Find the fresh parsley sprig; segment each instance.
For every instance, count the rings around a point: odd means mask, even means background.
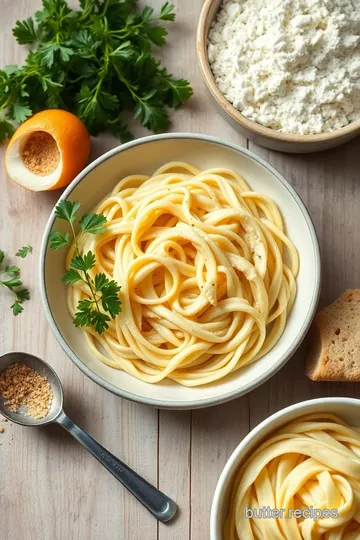
[[[30,252],[31,254],[33,249],[31,245],[27,245],[17,250],[19,251],[16,252],[16,256],[23,258],[25,258]]]
[[[74,244],[75,255],[70,262],[70,266],[61,279],[65,285],[73,285],[82,280],[87,286],[90,292],[90,299],[84,299],[79,301],[74,321],[75,326],[93,326],[99,335],[110,326],[107,324],[121,312],[121,302],[119,298],[119,292],[121,288],[114,280],[109,280],[104,273],[97,274],[92,278],[90,272],[96,265],[95,253],[89,251],[82,255],[79,249],[78,241],[74,227],[77,212],[80,208],[80,202],[63,200],[56,206],[55,214],[58,219],[67,221],[70,225]],[[106,229],[106,219],[104,215],[100,214],[89,213],[82,216],[78,223],[83,233],[87,233],[95,235],[103,233]],[[62,234],[56,230],[50,232],[50,248],[55,251],[70,244],[70,233]]]
[[[160,24],[175,20],[174,6],[166,1],[157,15],[150,6],[138,12],[136,0],[79,0],[79,10],[72,10],[65,0],[42,0],[43,9],[35,13],[34,17],[17,22],[12,32],[19,44],[30,45],[32,50],[28,55],[23,66],[5,66],[0,72],[0,141],[11,136],[14,130],[12,122],[21,123],[34,113],[44,109],[59,108],[68,110],[79,116],[93,136],[107,130],[125,142],[133,137],[126,124],[124,115],[128,110],[147,128],[156,132],[166,130],[170,124],[167,108],[177,108],[188,100],[193,93],[188,80],[174,78],[152,54],[152,48],[164,46],[168,31]]]
[[[6,257],[4,251],[0,249],[0,286],[6,288],[14,294],[14,303],[10,306],[15,317],[23,311],[23,302],[30,299],[30,294],[28,289],[22,287],[23,284],[20,278],[20,270],[19,266],[8,266],[10,265],[3,266]],[[18,256],[24,257],[33,250],[31,246],[26,246],[17,251],[17,256],[21,250],[22,254]],[[23,251],[26,247],[26,253]],[[7,276],[4,278],[1,276]]]

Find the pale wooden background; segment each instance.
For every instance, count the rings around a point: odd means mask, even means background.
[[[45,319],[40,299],[38,279],[38,257],[43,228],[59,193],[32,194],[8,180],[2,165],[4,149],[0,144],[0,247],[13,255],[20,246],[29,243],[34,246],[34,253],[21,263],[25,283],[30,286],[32,298],[21,315],[15,319],[8,308],[10,298],[0,290],[0,354],[16,349],[40,355],[55,367],[64,383],[66,398],[66,410],[71,417],[120,457],[176,500],[181,510],[177,520],[167,526],[157,523],[103,468],[59,427],[33,430],[6,424],[6,430],[0,437],[0,540],[208,540],[210,502],[218,477],[231,452],[249,430],[270,414],[281,408],[301,400],[319,396],[344,395],[358,397],[359,387],[354,384],[311,383],[304,376],[304,346],[283,370],[267,383],[247,396],[219,407],[189,412],[160,411],[123,400],[110,394],[85,377],[67,358],[55,340]],[[268,151],[249,143],[226,124],[216,112],[203,84],[197,64],[195,50],[195,31],[202,0],[173,0],[177,7],[177,22],[171,26],[169,44],[164,51],[168,67],[177,74],[191,79],[195,94],[190,104],[174,115],[173,130],[206,133],[248,147],[278,168],[291,183],[307,204],[319,235],[324,271],[321,304],[331,301],[345,288],[360,286],[360,256],[359,241],[360,189],[359,140],[331,152],[306,156],[286,155]],[[22,61],[22,51],[12,38],[11,28],[16,19],[28,16],[40,5],[40,0],[0,0],[0,66]],[[104,138],[94,143],[93,157],[116,145],[116,141]],[[158,0],[147,0],[151,5],[160,5]]]

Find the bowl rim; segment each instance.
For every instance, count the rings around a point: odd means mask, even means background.
[[[208,58],[207,45],[208,32],[205,31],[209,24],[210,11],[219,0],[205,0],[200,13],[197,29],[196,40],[196,47],[199,66],[205,83],[210,92],[217,103],[226,114],[234,121],[244,128],[259,136],[272,141],[287,143],[295,143],[303,145],[310,143],[320,143],[345,138],[360,130],[360,119],[333,131],[305,135],[279,132],[271,128],[266,127],[258,123],[243,116],[241,112],[230,103],[219,89],[215,82]]]
[[[249,150],[215,137],[194,133],[180,132],[146,136],[118,146],[104,153],[83,169],[64,191],[59,198],[50,215],[44,231],[41,246],[39,264],[39,276],[41,297],[46,317],[52,331],[63,350],[72,361],[83,373],[100,386],[114,394],[132,401],[162,409],[187,410],[207,407],[221,404],[244,395],[264,383],[282,368],[299,347],[307,332],[314,317],[320,294],[321,269],[319,245],[314,225],[303,201],[294,189],[278,171],[264,160]],[[78,184],[92,171],[100,165],[117,154],[137,146],[141,146],[153,142],[172,139],[185,139],[196,140],[225,147],[244,155],[267,169],[284,186],[295,201],[300,209],[307,225],[312,241],[312,249],[314,250],[315,264],[314,270],[315,278],[313,293],[307,314],[297,336],[275,364],[261,375],[240,390],[236,389],[216,397],[212,397],[186,402],[179,400],[172,401],[160,400],[141,396],[120,388],[102,378],[86,365],[76,354],[64,338],[54,319],[47,296],[45,272],[48,238],[55,220],[55,208],[59,201],[67,198]]]
[[[303,410],[305,415],[306,410],[314,405],[320,405],[326,407],[327,404],[339,405],[341,404],[356,405],[360,407],[360,399],[347,397],[326,397],[316,398],[295,403],[279,410],[264,419],[257,425],[244,437],[233,451],[227,461],[218,479],[212,501],[210,516],[210,540],[223,540],[217,536],[217,531],[220,502],[226,482],[230,476],[234,475],[234,469],[236,463],[237,468],[241,462],[237,463],[240,454],[253,438],[270,425],[280,418],[299,410]]]

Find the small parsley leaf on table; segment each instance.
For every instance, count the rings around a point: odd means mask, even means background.
[[[28,245],[27,245],[25,246],[24,246],[17,251],[16,256],[23,258],[25,258],[28,254],[32,253],[33,249],[32,246]]]
[[[0,250],[0,287],[4,287],[14,294],[14,303],[10,306],[15,317],[23,311],[23,302],[30,299],[30,294],[27,288],[20,288],[23,284],[20,275],[20,268],[16,265],[6,265],[4,269],[3,265],[6,257],[4,250]],[[23,248],[19,249],[16,255],[24,258],[29,253],[32,251],[31,246],[24,246]]]

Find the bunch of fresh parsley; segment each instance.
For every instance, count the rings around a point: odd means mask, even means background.
[[[156,16],[150,6],[137,13],[136,0],[79,0],[80,10],[71,10],[65,0],[42,0],[43,9],[35,13],[34,17],[16,23],[13,33],[19,44],[30,45],[32,49],[22,67],[11,65],[0,71],[0,141],[11,136],[14,130],[12,121],[20,123],[34,113],[44,109],[59,108],[71,111],[83,120],[92,136],[106,130],[124,141],[133,138],[123,118],[124,111],[131,111],[135,118],[139,118],[143,126],[155,132],[166,130],[170,124],[166,106],[176,108],[187,101],[193,93],[188,80],[174,78],[152,54],[152,45],[161,46],[166,42],[167,30],[157,23],[175,20],[174,6],[167,1]]]
[[[70,267],[63,276],[62,280],[65,285],[72,285],[82,280],[88,288],[90,299],[84,299],[79,301],[74,321],[75,326],[93,326],[100,335],[108,326],[108,322],[116,317],[121,311],[121,302],[119,298],[120,286],[113,280],[109,280],[104,273],[99,273],[92,277],[89,271],[95,267],[96,261],[94,253],[90,251],[83,255],[80,252],[74,228],[74,222],[80,206],[80,202],[63,200],[56,206],[55,214],[58,219],[67,221],[70,225],[74,242],[75,254],[70,263]],[[79,221],[79,225],[83,233],[89,233],[95,235],[102,233],[107,229],[103,226],[107,223],[105,216],[101,214],[87,213]],[[57,250],[67,245],[71,242],[69,233],[62,234],[55,230],[50,233],[50,249]]]
[[[3,264],[5,260],[5,254],[3,250],[0,250],[0,287],[5,287],[14,294],[14,303],[10,306],[15,316],[19,315],[23,310],[23,302],[30,299],[30,294],[28,289],[22,287],[23,284],[20,278],[20,270],[19,266],[12,265],[12,266],[7,265],[3,268]],[[21,248],[17,251],[16,256],[24,258],[30,253],[32,252],[32,247],[28,245]]]

